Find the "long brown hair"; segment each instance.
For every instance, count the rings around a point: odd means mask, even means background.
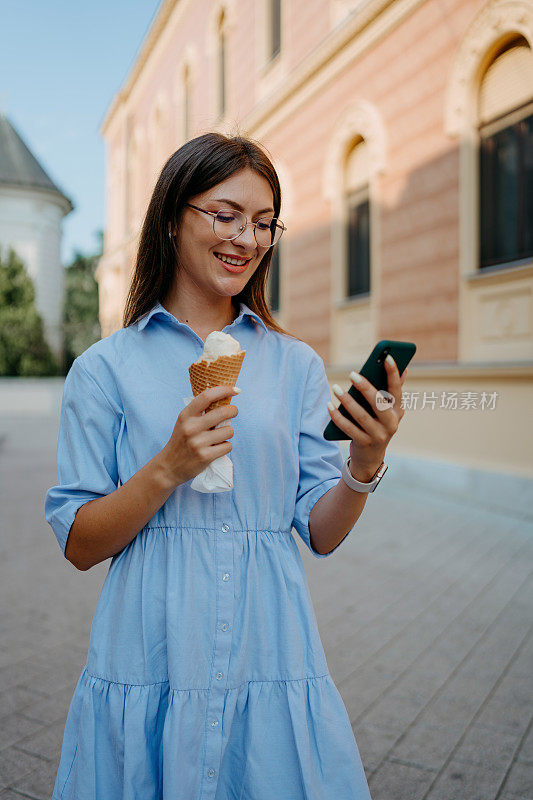
[[[163,167],[155,186],[143,222],[135,267],[127,297],[123,317],[123,328],[132,325],[158,302],[163,302],[172,288],[176,267],[176,254],[168,233],[170,224],[173,230],[179,226],[184,206],[191,198],[208,190],[240,170],[249,167],[266,178],[272,188],[275,217],[279,215],[281,204],[281,191],[278,176],[270,159],[258,143],[243,136],[228,136],[215,132],[210,132],[190,140],[172,154]],[[297,339],[294,335],[280,327],[272,317],[265,294],[267,279],[273,251],[272,246],[266,252],[254,273],[241,292],[232,298],[237,310],[241,301],[261,317],[267,327]]]

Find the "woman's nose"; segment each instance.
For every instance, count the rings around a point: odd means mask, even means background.
[[[253,223],[249,222],[244,229],[233,241],[238,243],[245,247],[249,247],[256,248],[256,242],[254,232],[254,228]]]

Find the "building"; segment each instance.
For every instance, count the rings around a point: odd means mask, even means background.
[[[73,204],[57,186],[48,175],[5,115],[0,114],[0,245],[5,252],[11,246],[24,263],[28,273],[34,282],[36,307],[43,320],[45,336],[50,347],[61,363],[63,352],[62,324],[64,285],[63,270],[60,260],[61,226],[63,218],[73,210]]]
[[[166,158],[188,138],[210,130],[241,132],[262,141],[273,156],[284,190],[282,217],[289,230],[280,242],[271,299],[281,324],[314,347],[324,360],[330,381],[349,387],[348,371],[360,368],[375,343],[384,338],[414,341],[418,348],[404,387],[405,417],[389,452],[428,469],[433,463],[533,478],[533,436],[530,423],[533,363],[533,0],[376,0],[164,0],[126,80],[112,102],[101,127],[107,148],[107,213],[103,257],[97,271],[101,294],[101,325],[105,336],[119,327],[142,219],[157,176]]]

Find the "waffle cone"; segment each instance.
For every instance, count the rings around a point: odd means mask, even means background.
[[[192,363],[189,367],[190,380],[193,393],[195,397],[207,388],[220,385],[235,386],[246,351],[242,349],[240,353],[232,355],[223,355],[210,362],[203,360]],[[231,403],[232,397],[228,396],[213,402],[206,408],[206,413],[214,408]]]

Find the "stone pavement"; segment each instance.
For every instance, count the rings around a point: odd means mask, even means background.
[[[533,601],[533,502],[521,489],[516,499],[493,490],[480,500],[464,491],[431,489],[413,479],[413,469],[402,469],[391,453],[389,472],[376,493],[369,496],[364,514],[333,557],[315,560],[295,534],[300,546],[330,671],[346,704],[374,800],[532,800],[533,796]],[[109,562],[80,573],[64,559],[43,513],[44,493],[57,480],[55,459],[62,380],[0,380],[0,800],[49,800],[58,764],[63,728],[74,687],[85,662],[92,616]]]

